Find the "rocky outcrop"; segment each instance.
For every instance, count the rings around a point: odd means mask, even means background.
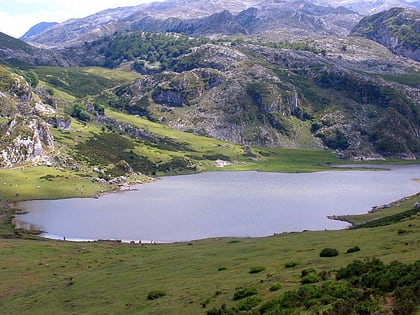
[[[146,75],[124,90],[117,90],[119,97],[127,102],[126,110],[142,102],[146,117],[177,129],[242,144],[276,147],[297,148],[319,148],[324,147],[336,150],[339,156],[356,160],[381,159],[385,156],[413,158],[419,154],[420,138],[416,137],[420,130],[419,102],[420,90],[414,87],[380,79],[373,74],[367,75],[360,71],[353,71],[347,68],[349,63],[341,58],[336,59],[309,51],[267,48],[257,45],[243,44],[239,46],[215,45],[204,45],[194,48],[191,53],[180,56],[172,62],[173,71],[166,71],[156,75]],[[365,72],[378,70],[380,75],[386,70],[392,73],[398,69],[402,74],[404,69],[397,67],[362,68]],[[398,143],[395,150],[385,150],[382,143]],[[389,58],[382,62],[389,64]],[[362,59],[360,65],[366,64]]]
[[[420,11],[400,8],[395,8],[370,16],[366,17],[360,21],[352,31],[350,35],[357,36],[362,36],[377,42],[388,48],[397,55],[401,55],[420,62]]]
[[[4,135],[2,138],[0,148],[0,167],[11,167],[17,164],[36,162],[50,150],[54,147],[54,140],[50,132],[47,124],[38,117],[25,118],[17,114],[5,127],[1,128]]]
[[[0,132],[2,135],[0,142],[0,167],[12,167],[17,164],[38,162],[41,159],[54,148],[54,140],[45,117],[55,113],[54,109],[47,105],[42,103],[38,95],[34,93],[29,84],[21,77],[8,71],[4,68],[0,68],[1,75],[0,94],[0,104],[5,106],[1,106],[3,116],[8,117],[7,121],[0,123]]]

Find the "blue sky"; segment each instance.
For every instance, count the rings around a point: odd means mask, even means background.
[[[30,27],[40,22],[62,22],[71,18],[78,18],[87,16],[105,9],[126,6],[131,6],[149,2],[153,2],[153,0],[63,0],[0,0],[0,31],[14,37],[18,38],[24,34]]]

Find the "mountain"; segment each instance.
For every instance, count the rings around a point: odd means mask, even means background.
[[[32,46],[21,40],[12,37],[0,32],[0,61],[8,63],[16,61],[39,65],[44,65],[65,66],[69,65],[67,61],[63,59],[61,53],[39,48]]]
[[[23,40],[31,36],[33,36],[45,30],[46,29],[55,25],[59,23],[56,22],[43,22],[39,23],[30,28],[20,39]]]
[[[385,46],[395,53],[412,59],[420,62],[420,11],[416,10],[399,8],[394,8],[387,11],[363,18],[352,31],[350,35],[357,36],[362,36],[375,41]]]
[[[344,156],[356,159],[390,156],[413,158],[419,152],[420,142],[419,90],[418,65],[394,55],[384,47],[366,39],[353,37],[306,37],[306,42],[264,42],[193,39],[177,35],[147,34],[139,32],[108,37],[71,50],[70,54],[78,57],[84,66],[91,65],[130,68],[143,74],[142,78],[132,84],[121,86],[97,97],[97,102],[160,122],[176,129],[242,144],[273,147],[306,148],[327,147],[342,151]]]
[[[215,0],[205,2],[197,0],[173,1],[168,1],[144,5],[106,10],[85,18],[71,20],[49,27],[42,31],[31,36],[24,37],[26,41],[33,44],[53,47],[58,46],[69,46],[87,41],[91,41],[106,35],[110,35],[117,31],[121,32],[141,30],[151,32],[176,32],[194,36],[244,34],[262,32],[270,30],[279,29],[287,33],[348,34],[352,28],[362,17],[349,9],[318,6],[307,1],[266,1],[262,2],[252,1],[238,1],[226,2]]]
[[[397,7],[420,9],[420,1],[416,0],[312,0],[313,3],[320,5],[331,6],[335,7],[342,6],[359,13],[363,15],[369,15],[381,12],[382,11],[389,10],[390,8]]]

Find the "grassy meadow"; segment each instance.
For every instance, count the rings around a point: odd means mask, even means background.
[[[413,263],[420,258],[420,218],[419,214],[405,221],[379,228],[333,231],[286,233],[264,238],[246,239],[212,239],[173,244],[124,244],[107,242],[73,243],[58,241],[8,239],[0,240],[0,307],[5,314],[203,314],[211,308],[226,304],[229,308],[238,304],[232,297],[238,287],[255,287],[264,302],[288,290],[300,287],[300,274],[303,269],[313,268],[318,272],[324,271],[328,274],[327,279],[334,279],[334,271],[358,258],[377,257],[387,263],[397,260],[407,263]],[[337,248],[339,256],[328,258],[319,257],[320,251],[327,247]],[[154,290],[164,291],[165,296],[150,301],[146,296]],[[359,245],[362,250],[346,255],[346,249]],[[248,271],[255,266],[266,268],[261,272],[253,274]],[[278,283],[282,286],[279,291],[272,292],[269,288]],[[291,261],[297,264],[289,269],[284,265]],[[405,229],[408,233],[398,234],[400,229]]]

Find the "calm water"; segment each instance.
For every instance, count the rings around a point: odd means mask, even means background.
[[[19,221],[33,224],[45,231],[47,237],[83,240],[108,239],[137,240],[165,242],[182,241],[222,236],[253,237],[271,235],[275,233],[308,230],[339,229],[346,227],[346,223],[327,219],[327,215],[354,214],[365,213],[373,206],[387,203],[420,191],[420,184],[412,179],[420,177],[420,165],[392,167],[391,171],[335,171],[295,174],[247,172],[219,172],[170,177],[166,177],[153,183],[139,186],[138,190],[107,195],[98,199],[70,199],[47,201],[35,201],[23,202],[19,206],[31,212],[19,217]]]

